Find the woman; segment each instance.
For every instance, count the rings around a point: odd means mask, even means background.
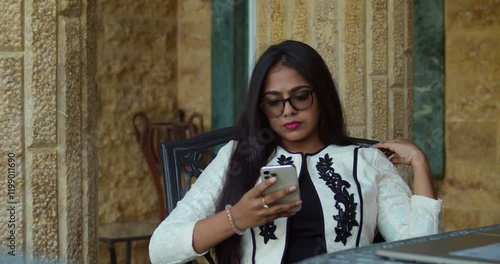
[[[436,199],[433,191],[429,166],[424,154],[418,147],[402,139],[383,142],[372,148],[358,148],[352,144],[346,133],[341,104],[331,75],[321,56],[311,46],[295,41],[286,41],[268,48],[258,60],[253,71],[243,112],[237,124],[238,138],[224,146],[176,208],[158,227],[150,241],[150,256],[152,263],[182,263],[201,255],[214,247],[218,263],[292,263],[316,255],[371,244],[378,230],[387,241],[439,233],[441,201]],[[294,164],[298,171],[301,200],[279,205],[273,202],[297,190],[294,186],[264,196],[264,191],[277,181],[273,178],[260,182],[259,170],[263,165]],[[414,195],[397,173],[391,162],[412,165],[414,172]],[[389,161],[377,147],[395,151],[395,156]],[[287,210],[301,205],[301,210],[296,213]]]

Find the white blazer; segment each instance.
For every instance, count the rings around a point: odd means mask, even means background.
[[[379,150],[372,148],[359,148],[355,146],[344,146],[330,145],[313,154],[291,153],[279,146],[267,165],[273,165],[294,163],[299,176],[301,167],[305,163],[321,203],[327,252],[333,252],[371,244],[378,229],[387,241],[391,241],[434,234],[441,231],[441,201],[422,196],[412,194],[408,186],[399,175],[391,162]],[[150,241],[149,250],[151,263],[184,263],[204,254],[198,254],[193,250],[192,241],[194,226],[197,221],[215,214],[215,206],[222,188],[225,174],[235,142],[231,141],[220,150],[217,156],[209,165],[171,214],[156,229]],[[281,263],[286,246],[287,236],[287,218],[279,218],[263,226],[247,229],[242,238],[242,263]],[[260,231],[267,228],[274,231],[272,236]]]

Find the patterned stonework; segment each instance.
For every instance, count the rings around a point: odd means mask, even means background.
[[[339,57],[338,49],[336,40],[338,39],[338,14],[337,16],[338,8],[338,1],[322,0],[317,2],[316,6],[309,8],[314,8],[314,17],[311,23],[314,26],[311,30],[311,42],[316,44],[317,49],[323,57],[326,63],[330,66],[330,70],[335,79],[338,81],[337,61]]]
[[[405,52],[406,46],[405,40],[407,40],[405,33],[407,33],[405,27],[406,23],[411,23],[408,16],[405,15],[407,1],[388,1],[388,24],[389,44],[388,42],[389,56],[389,85],[392,87],[404,87],[405,65]]]
[[[388,31],[387,27],[388,19],[387,1],[383,0],[367,1],[367,16],[373,18],[367,20],[367,27],[366,36],[367,46],[372,48],[367,50],[367,58],[366,62],[368,78],[367,83],[368,92],[367,99],[368,104],[375,106],[367,109],[367,122],[368,132],[367,137],[380,138],[385,138],[388,134],[388,111],[387,107],[388,103],[388,95],[387,91],[388,83],[386,72],[387,72],[387,65],[388,55],[386,51],[388,43]]]
[[[32,214],[30,215],[33,220],[32,232],[33,248],[33,252],[40,260],[52,262],[58,259],[59,248],[58,237],[58,218],[57,189],[57,155],[54,152],[50,153],[30,153],[27,157],[27,165],[32,168],[28,172],[31,178],[29,193],[31,193],[32,198],[28,200]]]
[[[0,87],[1,91],[0,95],[2,103],[0,106],[0,126],[3,133],[0,134],[2,156],[6,156],[8,152],[15,152],[19,156],[22,152],[22,127],[23,123],[22,116],[22,93],[23,84],[22,79],[23,59],[20,55],[4,56],[0,56]]]
[[[367,57],[369,62],[367,66],[371,69],[368,73],[373,76],[384,75],[387,71],[387,59],[388,32],[387,28],[388,18],[387,1],[383,0],[366,1],[372,7],[367,9],[373,19],[367,21],[369,30],[366,32],[367,36],[367,40],[370,44],[371,48],[368,52],[371,56]]]
[[[285,36],[285,13],[289,10],[285,10],[284,5],[285,5],[284,0],[269,0],[270,10],[269,8],[270,16],[269,26],[270,32],[270,37],[271,43],[275,43],[281,41]]]
[[[23,36],[22,31],[23,22],[22,9],[22,0],[9,0],[5,5],[3,1],[0,5],[0,14],[2,14],[0,17],[0,51],[21,51],[23,46]]]
[[[371,87],[372,91],[372,96],[367,98],[372,102],[373,106],[371,110],[371,114],[372,115],[368,116],[369,131],[372,131],[373,138],[385,138],[388,133],[388,126],[387,122],[388,118],[388,110],[387,106],[388,102],[388,95],[386,90],[387,84],[387,80],[383,77],[380,81],[374,78],[368,82],[368,87]]]
[[[365,81],[366,75],[365,66],[366,62],[364,30],[365,25],[364,6],[354,1],[347,1],[341,16],[345,22],[344,35],[345,46],[343,51],[345,60],[341,61],[338,69],[344,73],[339,76],[344,76],[346,81],[346,86],[339,87],[344,95],[343,102],[344,109],[346,109],[346,122],[348,126],[357,126],[365,124],[366,116]]]
[[[94,121],[96,117],[95,74],[95,55],[97,51],[94,44],[95,6],[94,1],[78,0],[58,1],[54,0],[32,1],[8,0],[0,3],[0,95],[2,102],[0,108],[0,154],[1,158],[0,169],[9,173],[0,179],[1,197],[0,231],[3,235],[0,244],[1,249],[0,263],[22,263],[23,259],[40,263],[96,263],[97,245],[95,209],[96,191],[96,145],[91,143],[96,141]]]
[[[0,105],[0,156],[2,160],[0,163],[0,169],[3,173],[0,179],[0,208],[4,211],[0,215],[0,234],[4,234],[0,242],[0,248],[5,249],[0,257],[0,263],[6,263],[10,260],[7,252],[22,256],[25,244],[25,240],[22,234],[25,228],[23,211],[26,203],[23,198],[25,185],[23,169],[25,161],[23,146],[23,123],[22,107],[23,79],[22,81],[23,59],[21,55],[14,54],[4,56],[0,55],[0,99],[2,102]]]
[[[55,146],[57,140],[56,129],[56,105],[57,101],[55,96],[56,92],[57,50],[56,33],[56,9],[57,5],[55,0],[41,0],[33,3],[30,25],[30,32],[32,36],[32,42],[30,46],[32,53],[30,54],[32,71],[30,73],[31,81],[27,87],[27,92],[29,96],[29,100],[26,105],[27,111],[33,114],[27,118],[27,125],[30,129],[27,130],[27,142],[29,146]]]
[[[293,15],[287,17],[291,24],[291,33],[295,38],[296,40],[303,41],[308,41],[308,34],[310,30],[307,17],[308,15],[308,9],[307,0],[299,0],[294,3],[296,4],[290,6],[291,11],[290,11]],[[286,1],[287,4],[291,3],[290,1]]]

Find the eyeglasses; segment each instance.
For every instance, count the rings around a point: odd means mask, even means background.
[[[313,96],[314,90],[310,87],[306,87],[309,89],[303,89],[298,92],[287,98],[281,99],[277,99],[265,100],[259,105],[267,117],[272,118],[277,117],[283,114],[286,102],[288,101],[292,107],[296,110],[305,110],[309,108],[313,103]]]

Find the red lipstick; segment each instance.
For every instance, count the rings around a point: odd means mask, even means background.
[[[301,126],[302,122],[296,121],[290,121],[292,122],[288,122],[284,124],[284,127],[289,130],[295,130],[299,128]]]

